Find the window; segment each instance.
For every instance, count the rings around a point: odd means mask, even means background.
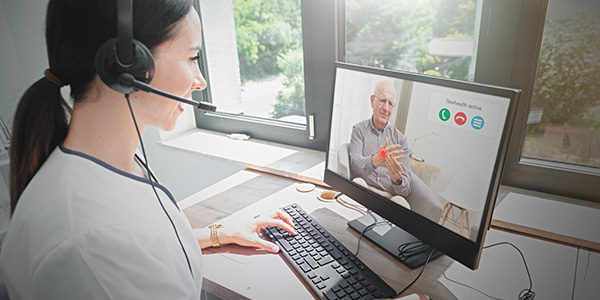
[[[407,71],[472,81],[474,77],[477,41],[479,26],[476,21],[479,10],[477,0],[380,0],[374,1],[346,0],[343,12],[345,16],[343,49],[346,62],[383,68]]]
[[[254,137],[325,151],[330,113],[328,106],[333,90],[333,62],[337,60],[383,68],[396,69],[521,89],[523,93],[519,102],[503,179],[503,184],[539,191],[600,202],[600,195],[593,189],[600,185],[600,94],[598,82],[600,72],[598,51],[600,38],[599,2],[582,0],[517,0],[505,1],[483,0],[377,0],[371,1],[349,0],[300,1],[301,28],[304,76],[304,121],[297,118],[302,112],[289,113],[296,119],[290,120],[273,112],[277,98],[260,98],[266,105],[261,107],[262,115],[240,107],[242,89],[249,90],[243,68],[245,57],[238,52],[243,34],[235,29],[244,23],[234,16],[237,5],[252,4],[258,19],[266,18],[255,10],[264,7],[275,9],[285,0],[245,1],[221,1],[199,0],[199,10],[203,24],[204,47],[202,69],[209,82],[209,88],[193,97],[218,103],[219,113],[197,113],[196,120],[198,127],[225,132],[245,132]],[[288,24],[284,32],[300,35],[298,26]],[[274,22],[287,13],[298,12],[297,2],[290,9],[267,23]],[[279,65],[281,72],[266,78],[285,78],[284,70]],[[301,92],[290,85],[282,90]],[[298,51],[293,53],[294,63],[299,61]],[[226,104],[227,101],[238,101],[238,106]],[[301,43],[290,43],[296,48]]]
[[[202,70],[210,86],[206,91],[195,93],[194,98],[214,103],[217,107],[217,113],[196,113],[196,122],[199,127],[229,133],[245,133],[256,138],[321,150],[325,150],[329,121],[329,116],[326,99],[331,96],[333,74],[335,21],[332,17],[334,0],[321,2],[294,0],[231,0],[221,1],[201,0],[197,2],[202,22],[204,43]],[[319,65],[324,58],[330,65]],[[324,43],[320,40],[324,37],[328,40]],[[317,21],[305,22],[306,18]]]
[[[572,1],[549,1],[546,16],[531,103],[531,107],[527,122],[527,128],[523,150],[523,157],[528,159],[555,162],[574,169],[587,168],[600,169],[600,57],[598,56],[600,48],[600,5],[572,5]]]
[[[284,120],[305,124],[304,97],[304,84],[301,13],[300,0],[280,1],[276,0],[264,1],[233,0],[232,5],[233,11],[227,11],[227,18],[232,12],[233,23],[228,26],[214,26],[206,24],[211,30],[207,35],[209,48],[212,48],[213,37],[229,40],[232,44],[235,40],[236,48],[230,47],[231,43],[223,44],[218,51],[210,54],[209,69],[214,58],[238,63],[238,69],[226,75],[236,79],[230,83],[236,86],[228,91],[235,92],[232,97],[214,97],[213,102],[224,112],[264,118]],[[225,92],[213,89],[214,94]],[[211,68],[211,75],[219,71]]]
[[[519,112],[514,125],[503,183],[529,189],[600,202],[600,195],[593,189],[600,184],[600,77],[599,55],[600,31],[599,3],[582,0],[577,1],[559,0],[540,1],[532,0],[505,1],[481,0],[425,0],[415,1],[393,0],[369,1],[347,0],[341,2],[340,41],[339,56],[348,62],[384,68],[402,70],[521,89],[523,93],[519,105]]]
[[[513,135],[510,152],[505,173],[505,182],[514,186],[593,201],[600,202],[600,194],[596,193],[600,182],[599,146],[600,142],[600,89],[599,82],[600,62],[598,55],[600,32],[600,3],[581,0],[550,0],[546,3],[524,0],[519,23],[519,34],[516,39],[512,71],[511,86],[522,88],[523,92],[518,111],[523,112],[514,125],[519,129]]]

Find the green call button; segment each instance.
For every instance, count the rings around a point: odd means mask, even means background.
[[[447,108],[444,108],[439,111],[439,116],[440,120],[445,121],[449,120],[450,118],[451,113],[450,112]]]

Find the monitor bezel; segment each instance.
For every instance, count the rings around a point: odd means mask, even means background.
[[[498,193],[505,163],[509,141],[516,115],[516,109],[521,92],[520,90],[496,86],[402,71],[370,67],[340,62],[334,62],[334,77],[330,103],[332,108],[335,94],[336,75],[339,69],[345,69],[417,82],[487,94],[510,99],[505,122],[500,141],[487,196],[485,200],[482,218],[476,241],[471,240],[462,236],[457,233],[434,222],[421,215],[394,203],[383,197],[367,189],[353,183],[347,178],[329,169],[329,157],[333,110],[330,110],[329,121],[330,129],[327,146],[324,182],[339,191],[433,247],[441,251],[453,259],[473,270],[477,269],[484,244],[486,234],[490,227],[492,214]]]

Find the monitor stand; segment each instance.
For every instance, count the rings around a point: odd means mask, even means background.
[[[374,213],[371,213],[348,222],[348,226],[360,233],[368,226],[376,222],[388,222],[373,227],[365,232],[364,236],[375,243],[398,259],[409,268],[414,269],[424,264],[427,260],[432,248],[428,245],[421,243],[422,247],[419,248],[418,251],[409,255],[400,255],[399,247],[408,243],[412,243],[417,244],[421,241],[409,233],[387,221],[387,220]],[[442,254],[442,252],[435,250],[430,259],[432,259]]]

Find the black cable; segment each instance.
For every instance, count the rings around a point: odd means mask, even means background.
[[[357,249],[354,255],[357,256],[358,256],[358,252],[359,254],[361,240],[365,233],[375,227],[379,225],[385,224],[389,224],[389,221],[377,221],[379,222],[375,222],[369,225],[362,230],[358,239]]]
[[[412,286],[420,277],[423,273],[428,263],[436,249],[434,248],[432,248],[427,258],[427,259],[422,267],[420,272],[414,280],[402,290],[395,295],[394,298],[396,298],[398,297]]]
[[[417,240],[417,241],[410,242],[399,245],[397,249],[399,253],[398,254],[397,256],[402,259],[404,259],[417,254],[424,252],[430,248],[429,244],[424,243],[421,241]]]
[[[398,256],[401,258],[405,258],[422,252],[426,249],[430,247],[429,245],[424,243],[421,241],[415,241],[406,243],[399,245],[398,249],[399,253]],[[357,249],[355,255],[357,257],[360,249],[360,243],[362,238],[367,231],[379,225],[385,224],[389,224],[391,226],[390,222],[386,220],[387,221],[377,221],[372,223],[366,227],[362,230],[358,240]],[[414,284],[420,277],[436,249],[432,248],[420,272],[414,280],[401,291],[394,296],[394,298],[398,297]]]
[[[140,143],[144,160],[143,164],[145,168],[148,173],[148,179],[154,192],[161,207],[168,218],[173,228],[176,235],[178,241],[185,256],[188,267],[192,276],[194,276],[189,259],[178,233],[175,225],[172,219],[166,210],[156,190],[152,177],[154,177],[149,167],[149,163],[146,155],[144,146],[140,132],[134,114],[132,107],[130,103],[129,94],[125,94],[125,96],[136,130]]]
[[[533,300],[535,296],[535,292],[532,289],[532,281],[529,269],[523,254],[522,251],[513,244],[509,242],[501,242],[494,244],[483,247],[485,249],[504,244],[509,245],[516,249],[520,254],[524,264],[529,280],[529,288],[522,290],[519,294],[518,300]],[[470,286],[460,282],[451,279],[447,277],[444,271],[443,276],[449,281],[465,287],[471,289],[484,295],[492,299],[499,300],[503,300],[503,299],[491,296],[482,291]]]
[[[339,193],[334,197],[334,198],[337,203],[347,208],[352,209],[364,215],[366,214],[366,208],[363,206],[359,204],[354,204],[350,203],[347,201],[342,199],[343,194]]]

